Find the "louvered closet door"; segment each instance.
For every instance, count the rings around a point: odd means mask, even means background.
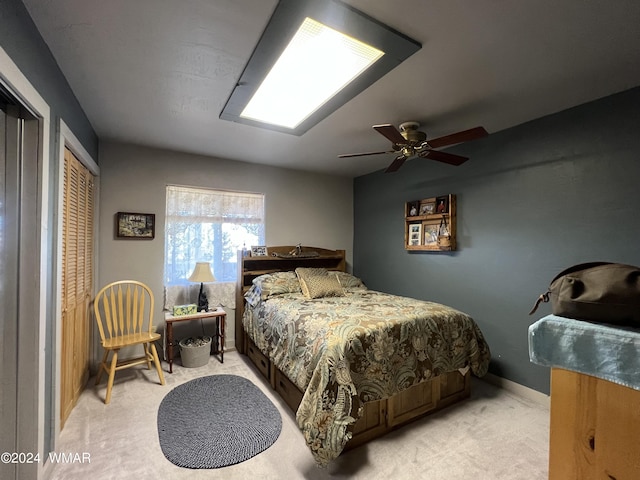
[[[89,377],[90,336],[92,319],[90,310],[93,288],[94,177],[75,157],[70,150],[65,150],[63,207],[62,256],[62,335],[61,358],[61,425],[66,421]]]

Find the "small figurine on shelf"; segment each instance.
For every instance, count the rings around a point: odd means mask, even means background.
[[[289,254],[289,255],[294,256],[298,256],[301,254],[302,250],[301,243],[298,243],[295,248],[290,251]]]

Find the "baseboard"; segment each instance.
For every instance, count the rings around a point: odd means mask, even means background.
[[[549,409],[550,403],[550,396],[548,395],[517,383],[490,373],[488,373],[480,379],[505,390],[508,392],[534,402],[543,406]]]

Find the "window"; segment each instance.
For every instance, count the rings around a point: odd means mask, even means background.
[[[198,261],[210,262],[217,281],[235,281],[237,276],[237,250],[254,245],[264,245],[264,194],[258,194],[185,187],[167,186],[166,195],[165,250],[165,274],[164,282],[166,286],[173,285],[188,284],[188,278]]]

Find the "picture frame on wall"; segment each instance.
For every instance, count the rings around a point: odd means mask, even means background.
[[[422,228],[422,224],[415,223],[409,225],[408,239],[408,245],[413,246],[418,246],[421,244]]]
[[[437,246],[440,227],[439,224],[429,224],[424,226],[424,245],[429,246]]]
[[[435,209],[436,209],[435,213],[448,213],[449,209],[449,201],[448,196],[442,196],[436,198],[436,205]]]
[[[116,238],[123,239],[151,239],[155,238],[155,214],[147,213],[121,212],[116,212]]]
[[[259,256],[267,256],[268,254],[267,247],[265,246],[251,246],[251,255],[252,257]]]

